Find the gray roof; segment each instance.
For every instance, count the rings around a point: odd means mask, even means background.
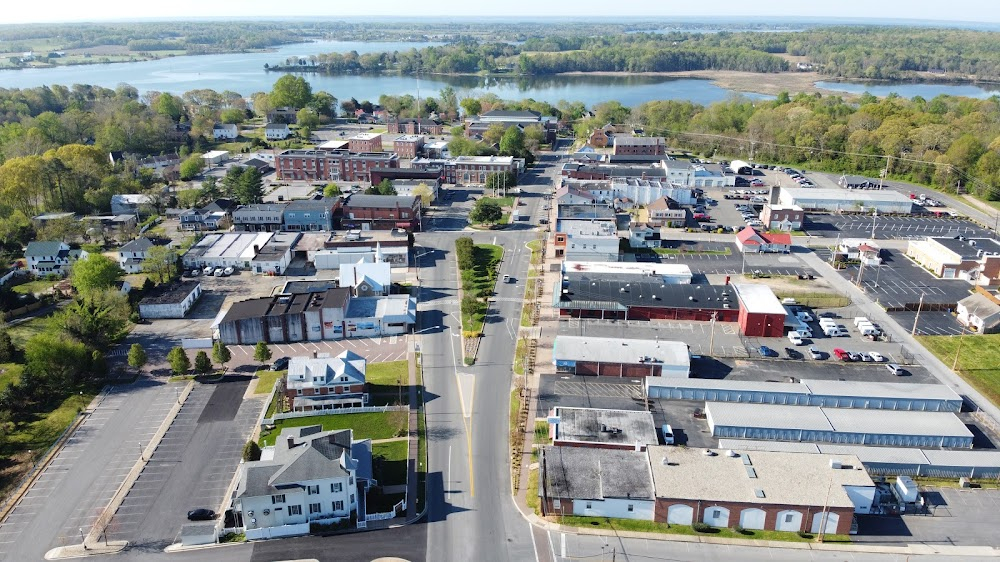
[[[145,304],[170,304],[179,303],[183,301],[201,285],[196,281],[183,281],[166,286],[160,286],[155,289],[147,296],[140,301],[140,305]]]
[[[63,243],[59,241],[33,241],[28,243],[25,253],[26,257],[37,256],[51,256],[58,255],[61,247]]]
[[[637,411],[605,409],[556,407],[555,415],[560,421],[555,426],[555,436],[556,440],[585,443],[614,444],[628,446],[654,444],[658,442],[652,414],[647,411]]]
[[[835,454],[849,454],[857,456],[863,464],[885,464],[918,465],[979,468],[1000,467],[1000,450],[960,450],[897,448],[854,445],[822,444],[728,439],[720,439],[719,443],[720,449],[752,451],[775,451]]]
[[[264,130],[284,130],[288,129],[288,125],[283,123],[282,124],[274,123],[267,123]]]
[[[964,259],[974,260],[978,258],[977,252],[991,252],[1000,254],[1000,244],[994,240],[986,238],[978,238],[962,240],[950,237],[933,237],[932,240],[951,251],[957,254]]]
[[[297,199],[287,202],[285,208],[285,212],[292,211],[331,211],[336,202],[336,198],[330,198],[324,197],[320,199]]]
[[[649,364],[658,363],[669,365],[690,366],[689,346],[684,342],[635,339],[558,335],[555,339],[552,352],[554,360],[569,360],[608,363],[636,364],[641,362]],[[645,358],[642,362],[639,358]]]
[[[767,428],[807,430],[862,434],[973,437],[965,425],[955,414],[947,412],[897,411],[887,410],[851,409],[736,403],[707,402],[705,407],[711,426]]]
[[[264,297],[237,302],[232,304],[219,324],[259,317],[301,313],[312,303],[317,303],[319,308],[343,308],[350,297],[350,288],[331,288],[324,291],[310,292],[301,292],[289,294],[278,294],[271,297]]]
[[[121,252],[144,252],[151,248],[154,244],[149,239],[144,237],[140,237],[125,244],[118,250]]]
[[[395,208],[397,207],[409,209],[413,207],[418,198],[414,196],[373,195],[362,194],[355,194],[350,196],[346,203],[346,207],[371,208]]]
[[[623,310],[628,307],[644,307],[713,310],[725,310],[728,303],[730,310],[739,310],[739,302],[731,285],[667,284],[653,280],[636,281],[633,276],[620,276],[566,272],[564,276],[564,292],[556,295],[555,307],[565,309],[582,309],[597,308]]]
[[[541,114],[537,112],[528,110],[491,110],[480,115],[479,118],[490,118],[494,119],[499,118],[510,118],[525,119],[532,118],[539,119],[541,118]]]
[[[587,204],[557,204],[557,211],[559,220],[563,220],[574,219],[579,220],[602,219],[612,221],[615,217],[614,209],[603,203],[593,205]]]
[[[968,311],[982,319],[988,328],[994,326],[1000,318],[1000,305],[990,298],[985,295],[978,293],[974,293],[958,302],[968,310]]]
[[[721,390],[731,392],[756,392],[772,394],[811,395],[835,397],[854,397],[861,396],[876,399],[898,398],[955,401],[961,403],[961,397],[946,385],[855,381],[802,380],[798,383],[723,379],[678,379],[655,377],[647,377],[644,382],[648,387],[707,390]]]
[[[630,498],[640,500],[654,500],[653,485],[646,453],[628,450],[579,447],[546,446],[543,450],[542,464],[545,470],[544,490],[549,497],[583,499]]]

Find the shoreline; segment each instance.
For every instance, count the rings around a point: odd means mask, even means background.
[[[826,79],[815,72],[756,73],[752,72],[724,70],[695,70],[691,71],[655,72],[633,73],[616,71],[612,72],[571,72],[558,74],[566,76],[594,75],[607,76],[652,76],[709,80],[715,85],[729,90],[775,96],[784,91],[792,95],[799,93],[816,93],[854,97],[854,94],[817,87],[814,82]]]

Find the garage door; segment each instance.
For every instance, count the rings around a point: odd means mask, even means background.
[[[755,529],[760,530],[764,529],[766,512],[760,509],[754,508],[749,508],[742,511],[740,515],[740,526],[746,529]]]
[[[824,533],[830,534],[834,534],[836,533],[839,520],[839,515],[835,513],[830,513],[826,513],[826,523]],[[822,512],[814,514],[812,523],[811,532],[814,533],[819,533],[821,527],[824,514]]]
[[[667,524],[687,525],[691,525],[693,521],[693,510],[691,506],[680,504],[675,504],[668,507]]]
[[[729,526],[729,510],[726,508],[718,506],[712,506],[705,509],[703,517],[703,522],[709,525],[722,528],[725,528]]]
[[[794,510],[786,510],[778,513],[776,520],[776,530],[782,531],[795,532],[800,531],[803,517],[802,513]]]

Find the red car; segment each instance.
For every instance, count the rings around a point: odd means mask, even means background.
[[[834,348],[833,351],[833,355],[842,361],[851,361],[850,354],[846,351],[840,348]]]

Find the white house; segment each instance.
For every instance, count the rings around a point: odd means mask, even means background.
[[[985,292],[977,292],[957,302],[956,308],[956,320],[968,329],[980,333],[996,333],[1000,327],[1000,299]]]
[[[370,440],[353,440],[353,430],[324,431],[318,426],[284,428],[272,447],[265,448],[259,461],[246,462],[242,466],[233,506],[241,515],[246,537],[252,540],[308,534],[310,522],[332,523],[348,518],[359,510],[359,497],[366,492],[372,477]],[[366,514],[358,512],[358,518],[363,520]]]
[[[268,123],[265,127],[264,131],[266,140],[282,140],[286,139],[291,135],[291,131],[286,123]]]
[[[64,275],[68,273],[70,265],[78,259],[86,257],[87,253],[82,250],[71,250],[66,243],[58,241],[33,241],[28,244],[25,253],[27,267],[33,274],[42,276],[54,273]]]
[[[144,237],[139,238],[131,241],[121,247],[118,252],[118,261],[119,265],[125,272],[130,274],[142,272],[142,263],[148,256],[147,251],[155,245],[148,239]]]
[[[215,140],[235,140],[238,136],[238,128],[236,124],[226,124],[216,123],[213,127],[213,136]]]
[[[362,259],[355,263],[341,263],[340,268],[339,287],[352,287],[352,293],[356,296],[362,297],[388,295],[391,287],[391,265],[378,259],[380,251],[376,250],[376,262],[366,262]]]
[[[111,206],[112,214],[117,215],[134,215],[139,214],[141,208],[152,206],[153,200],[148,195],[140,194],[117,194],[112,196],[111,201]]]
[[[363,407],[367,401],[367,395],[363,392],[366,381],[366,359],[349,350],[345,350],[334,358],[292,357],[289,362],[286,383],[286,396],[289,402],[291,411],[311,411],[358,407]]]
[[[146,319],[179,318],[185,317],[201,295],[202,291],[200,283],[195,281],[185,281],[155,290],[150,294],[142,299],[139,304],[139,311],[140,317]]]

